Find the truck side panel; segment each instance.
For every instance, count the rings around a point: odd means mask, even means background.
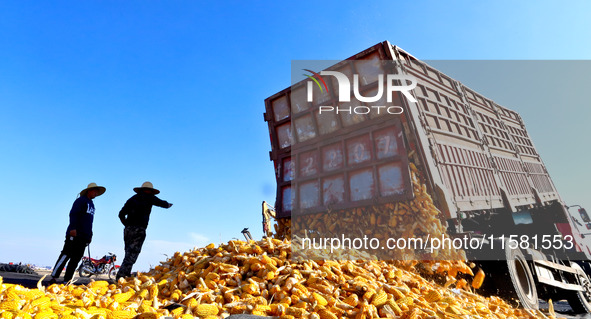
[[[544,204],[560,198],[535,147],[532,142],[518,113],[501,106],[486,98],[398,48],[393,47],[406,73],[415,76],[419,82],[414,92],[419,104],[419,118],[427,137],[440,174],[447,188],[451,191],[454,203],[459,211],[469,211],[507,207],[515,210],[515,206],[523,206],[533,204]]]
[[[397,49],[398,57],[404,68],[405,72],[416,77],[419,83],[414,91],[418,102],[419,118],[423,129],[428,138],[432,154],[435,159],[437,168],[447,189],[451,192],[455,206],[460,211],[469,211],[504,207],[498,180],[497,181],[489,154],[483,143],[481,134],[476,126],[472,110],[465,100],[456,81],[402,51]]]

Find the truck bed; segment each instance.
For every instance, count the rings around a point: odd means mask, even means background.
[[[327,132],[321,117],[313,115],[319,108],[314,102],[302,108],[295,96],[303,96],[303,81],[265,99],[265,119],[268,123],[271,139],[271,158],[275,164],[278,187],[276,205],[279,217],[290,217],[293,199],[314,193],[314,202],[307,207],[309,212],[317,212],[327,208],[325,175],[306,177],[299,173],[296,158],[302,166],[305,155],[317,149],[315,160],[322,161],[327,140],[361,140],[379,138],[379,128],[405,133],[405,139],[398,142],[407,149],[389,160],[397,165],[409,165],[406,156],[413,148],[418,151],[431,191],[438,200],[447,218],[454,218],[460,212],[507,208],[514,211],[519,207],[534,204],[545,205],[560,199],[545,166],[528,134],[523,121],[517,112],[499,105],[386,41],[361,52],[344,61],[365,60],[369,68],[376,65],[377,61],[392,61],[389,65],[396,65],[394,72],[413,76],[418,82],[412,93],[418,103],[410,103],[400,94],[399,99],[405,109],[401,119],[365,116],[348,125],[345,116],[336,121],[337,130]],[[380,191],[383,183],[379,174],[384,162],[379,160],[377,146],[373,146],[369,156],[372,160],[366,167],[372,189],[365,201],[357,201],[352,191],[355,173],[346,161],[341,169],[344,182],[347,186],[343,191],[345,200],[341,200],[339,208],[343,208],[408,198],[408,194],[395,196]],[[332,90],[316,96],[328,103],[336,100],[337,93]],[[408,171],[402,170],[404,183],[408,188]],[[342,62],[331,69],[343,69],[347,66]],[[347,152],[348,142],[343,142],[342,151]],[[365,145],[378,145],[374,139]],[[305,109],[310,115],[304,116],[300,109]]]

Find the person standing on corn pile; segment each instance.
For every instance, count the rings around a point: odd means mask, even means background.
[[[152,206],[156,206],[169,209],[173,205],[154,196],[161,192],[154,188],[152,182],[144,182],[141,187],[137,187],[133,189],[137,194],[131,197],[125,204],[119,213],[119,217],[124,226],[125,257],[117,274],[117,280],[122,277],[127,277],[131,275],[131,270],[139,255],[146,236],[146,229],[148,225]]]
[[[91,242],[93,233],[92,229],[95,210],[93,199],[105,193],[106,187],[99,186],[95,183],[90,183],[87,188],[81,191],[78,198],[74,202],[69,215],[70,221],[66,233],[66,237],[64,246],[52,271],[50,283],[55,283],[66,263],[68,263],[64,277],[64,282],[68,282],[72,279],[79,262],[84,254],[85,247]]]

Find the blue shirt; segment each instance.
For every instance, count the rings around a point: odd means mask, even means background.
[[[66,234],[66,238],[70,238],[69,232],[72,230],[76,230],[77,236],[78,237],[85,240],[86,242],[90,242],[93,234],[92,229],[94,215],[95,209],[94,204],[92,200],[85,196],[81,196],[76,199],[69,214],[70,222],[67,229]]]

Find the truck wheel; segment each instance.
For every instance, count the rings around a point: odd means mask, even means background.
[[[497,249],[491,250],[485,260],[479,262],[482,268],[487,274],[480,292],[487,296],[494,295],[499,296],[514,306],[521,306],[527,309],[539,309],[539,303],[535,281],[524,255],[519,249],[510,249],[508,241],[495,240],[494,245]]]
[[[539,309],[539,303],[535,280],[528,266],[528,262],[520,249],[512,249],[508,247],[508,242],[506,242],[505,250],[508,273],[512,284],[515,290],[515,294],[522,306],[527,309]]]
[[[584,289],[583,291],[572,291],[567,295],[567,299],[572,309],[577,313],[591,313],[591,282],[586,275],[577,275],[579,283]],[[571,267],[575,269],[580,270],[585,273],[582,267],[578,263],[572,262]]]
[[[514,306],[521,306],[527,309],[539,309],[539,303],[535,281],[533,276],[528,266],[527,260],[521,250],[508,248],[510,242],[504,241],[504,250],[496,251],[499,260],[487,262],[489,267],[483,269],[489,272],[488,281],[489,286],[488,290],[494,292]],[[501,241],[498,241],[498,247],[501,247]]]

